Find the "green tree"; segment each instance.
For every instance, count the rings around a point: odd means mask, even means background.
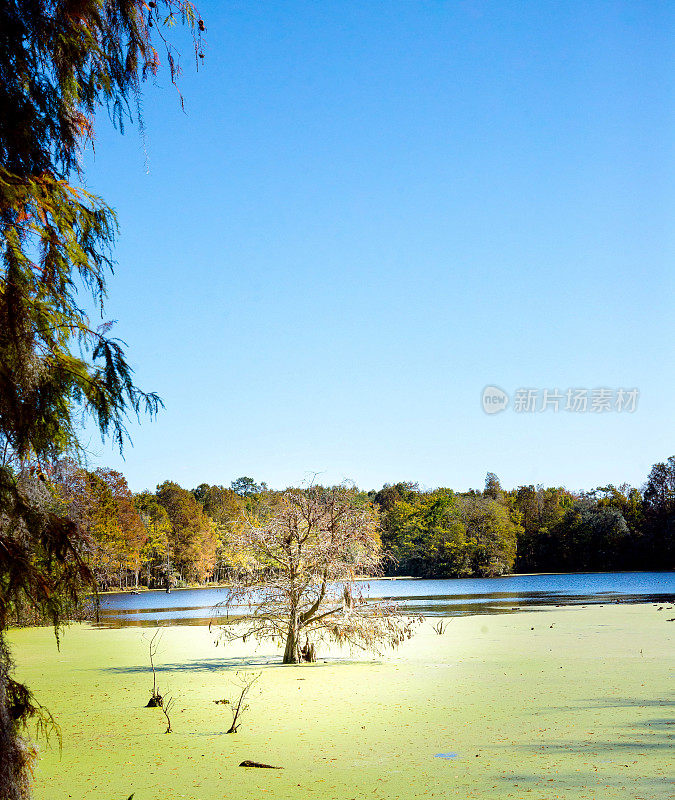
[[[644,488],[644,502],[645,526],[649,537],[651,556],[656,565],[672,569],[675,565],[675,456],[670,456],[666,462],[658,463],[653,466],[650,472]]]
[[[201,495],[201,503],[205,513],[215,524],[218,536],[218,543],[214,573],[214,580],[219,581],[226,579],[233,570],[240,568],[248,563],[248,558],[238,545],[239,538],[238,534],[244,523],[244,511],[247,506],[250,511],[253,505],[263,497],[260,493],[244,498],[231,489],[220,486],[202,484],[194,492],[195,496]]]
[[[497,475],[491,471],[486,474],[484,493],[484,496],[490,499],[497,500],[501,500],[503,495],[501,484]]]
[[[170,481],[166,481],[157,488],[156,496],[158,501],[166,510],[171,526],[170,546],[173,566],[179,580],[204,582],[213,573],[218,545],[218,539],[214,525],[195,498],[193,493]]]
[[[561,520],[548,534],[551,541],[547,549],[548,563],[543,562],[543,569],[561,571],[587,571],[621,569],[627,566],[627,558],[631,550],[631,542],[630,531],[620,511],[612,507],[599,507],[587,499],[582,499],[566,512]]]
[[[117,223],[113,211],[99,198],[69,182],[78,171],[78,153],[91,138],[93,113],[103,105],[120,126],[145,77],[158,71],[159,59],[151,37],[162,25],[161,16],[181,16],[196,30],[204,29],[190,3],[179,0],[159,0],[148,5],[142,0],[4,0],[0,7],[0,454],[0,795],[5,800],[24,800],[29,794],[32,751],[21,735],[24,724],[40,710],[27,688],[13,679],[4,633],[13,609],[27,603],[51,619],[57,630],[71,604],[94,579],[83,557],[83,539],[76,522],[58,515],[38,484],[50,460],[77,449],[82,410],[93,419],[103,436],[111,436],[121,447],[125,438],[127,413],[156,412],[160,398],[137,389],[121,342],[110,336],[110,326],[94,326],[80,300],[84,288],[102,309]],[[173,77],[177,64],[170,44],[165,51]]]
[[[219,528],[224,530],[241,518],[244,505],[240,495],[233,490],[222,486],[201,484],[206,487],[201,500],[204,512],[216,523]]]
[[[146,531],[147,537],[141,553],[141,561],[145,567],[147,587],[159,586],[162,576],[165,588],[169,586],[170,566],[170,546],[171,524],[166,510],[158,501],[155,495],[149,492],[143,492],[134,496],[134,502]]]
[[[395,503],[401,500],[413,500],[420,492],[419,487],[417,483],[409,482],[400,482],[393,485],[389,484],[385,484],[374,496],[374,501],[379,510],[385,512],[392,508]]]
[[[439,489],[422,498],[421,505],[418,512],[421,525],[421,546],[426,555],[424,575],[428,577],[461,577],[471,574],[471,568],[466,538],[466,527],[462,519],[456,495],[450,489]]]
[[[577,499],[572,493],[562,487],[535,487],[530,485],[520,487],[514,492],[509,493],[507,499],[510,506],[513,521],[522,526],[518,537],[517,560],[517,568],[522,571],[556,570],[551,565],[554,561],[554,540],[551,532],[558,524]]]
[[[387,500],[388,510],[382,514],[383,544],[395,560],[395,569],[397,573],[421,577],[457,577],[470,574],[465,535],[465,530],[454,493],[448,489],[441,489],[428,493],[420,493],[408,488],[406,492],[407,499]]]
[[[384,566],[394,574],[412,575],[416,577],[424,575],[428,560],[422,537],[422,527],[417,498],[411,498],[407,500],[394,499],[380,515],[382,530],[382,544],[392,560]]]
[[[608,507],[617,508],[623,516],[633,536],[640,538],[644,534],[645,522],[645,505],[642,495],[639,490],[626,484],[617,487],[612,484],[605,486],[599,487],[587,494],[597,503],[598,507]]]
[[[517,538],[522,528],[513,522],[508,510],[503,504],[493,499],[468,496],[461,498],[460,505],[461,511],[466,530],[466,542],[470,552],[471,573],[484,577],[492,577],[502,575],[512,571],[517,551]]]
[[[248,497],[259,493],[267,488],[265,483],[258,484],[251,478],[246,476],[242,476],[231,482],[231,489],[237,494],[243,497]]]

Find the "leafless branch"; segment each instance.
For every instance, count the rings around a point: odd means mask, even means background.
[[[238,696],[229,703],[232,713],[232,723],[227,733],[236,733],[241,724],[239,721],[240,717],[249,709],[246,698],[253,685],[258,681],[261,676],[261,672],[254,673],[240,672],[238,671],[235,677],[238,688]]]
[[[146,707],[153,707],[162,706],[162,697],[157,690],[156,673],[154,662],[154,658],[157,654],[158,648],[161,642],[162,636],[160,629],[156,629],[148,643],[149,645],[149,657],[153,675],[153,685],[151,697]]]
[[[174,698],[166,696],[160,706],[165,717],[167,721],[167,728],[165,732],[166,734],[173,733],[172,729],[170,716],[170,712],[173,706],[174,702]]]

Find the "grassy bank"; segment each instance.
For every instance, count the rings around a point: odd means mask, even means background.
[[[167,736],[161,710],[144,708],[152,683],[142,629],[107,630],[77,625],[67,630],[59,653],[48,629],[15,630],[10,634],[20,674],[58,718],[63,732],[63,752],[43,750],[37,774],[37,800],[124,800],[134,791],[136,800],[299,798],[671,798],[673,697],[671,678],[675,611],[648,605],[614,605],[531,611],[508,615],[453,618],[441,637],[425,622],[417,637],[383,660],[332,653],[315,665],[281,667],[279,652],[269,645],[256,652],[252,643],[214,647],[214,637],[205,627],[166,627],[158,656],[160,688],[175,696],[174,733]],[[236,668],[263,671],[239,734],[224,735],[231,721],[227,707],[212,702],[229,694]],[[282,766],[284,770],[250,770],[237,766],[244,758]]]

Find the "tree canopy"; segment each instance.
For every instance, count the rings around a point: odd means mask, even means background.
[[[104,107],[120,129],[132,111],[143,81],[159,70],[160,56],[152,40],[153,28],[162,42],[172,79],[178,74],[176,55],[161,29],[178,16],[195,30],[195,47],[200,53],[203,25],[191,3],[181,0],[162,0],[148,5],[140,0],[117,0],[103,3],[98,0],[8,0],[0,5],[0,234],[2,238],[0,272],[0,444],[21,459],[52,457],[77,446],[80,409],[93,417],[103,436],[109,434],[121,445],[126,435],[124,419],[128,412],[156,411],[161,402],[155,394],[142,392],[134,384],[122,342],[110,335],[110,325],[93,325],[77,296],[84,288],[102,310],[107,276],[113,268],[112,249],[117,228],[115,213],[101,199],[70,182],[80,171],[78,157],[93,138],[93,115]]]
[[[394,646],[410,634],[411,622],[399,615],[390,604],[368,602],[355,582],[357,574],[373,576],[381,573],[383,556],[379,537],[377,517],[371,504],[353,488],[312,486],[306,489],[289,489],[281,494],[272,494],[267,505],[239,531],[240,546],[252,556],[247,569],[238,571],[223,607],[226,613],[222,628],[226,638],[270,638],[284,642],[283,663],[313,660],[316,643],[326,638],[366,649],[377,649],[381,643]]]

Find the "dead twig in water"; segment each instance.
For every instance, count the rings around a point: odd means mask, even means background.
[[[149,655],[153,676],[153,686],[150,699],[145,707],[162,707],[163,703],[162,697],[157,690],[156,673],[154,663],[154,657],[156,656],[161,639],[161,632],[158,628],[149,641]]]
[[[170,717],[169,713],[173,705],[174,699],[169,697],[164,699],[164,700],[160,706],[166,718],[167,722],[167,728],[165,732],[166,734],[173,733],[172,729]]]
[[[239,718],[248,710],[249,706],[245,701],[250,690],[261,676],[261,672],[255,673],[237,672],[235,676],[240,690],[238,700],[230,702],[233,719],[232,724],[227,733],[236,733],[240,725]]]

